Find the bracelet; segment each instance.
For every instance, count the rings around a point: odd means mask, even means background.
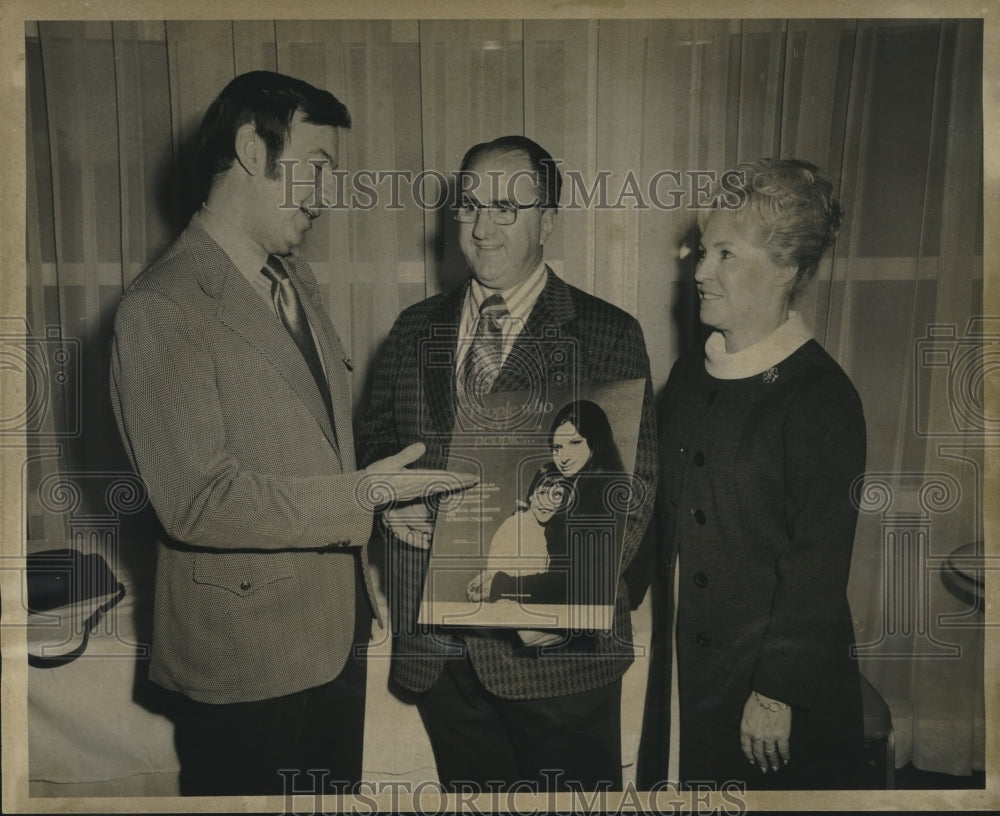
[[[790,707],[787,703],[776,701],[765,701],[758,692],[754,691],[753,693],[759,705],[766,710],[773,713],[785,710]]]

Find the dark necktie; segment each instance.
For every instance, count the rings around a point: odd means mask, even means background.
[[[500,320],[509,315],[507,307],[501,295],[495,294],[486,298],[480,306],[472,344],[464,360],[462,375],[460,379],[460,393],[464,393],[467,401],[477,405],[485,395],[489,393],[502,367],[502,328]]]
[[[270,254],[261,272],[271,281],[271,297],[281,320],[303,355],[318,388],[336,438],[336,429],[328,383],[313,338],[304,310],[286,270],[280,259]]]

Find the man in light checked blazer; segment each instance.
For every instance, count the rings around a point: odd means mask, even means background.
[[[269,72],[253,72],[236,77],[211,104],[201,127],[202,160],[212,180],[206,202],[166,254],[150,266],[125,293],[117,312],[111,354],[110,390],[117,422],[132,464],[144,480],[165,534],[158,545],[150,679],[174,693],[182,794],[282,794],[282,769],[326,771],[323,788],[357,782],[361,776],[367,642],[375,606],[365,550],[373,524],[372,481],[399,498],[414,498],[443,474],[402,470],[423,452],[422,445],[386,455],[363,471],[356,470],[348,385],[351,365],[322,304],[310,266],[290,253],[321,212],[310,185],[285,185],[284,172],[313,179],[313,166],[338,167],[339,129],[350,127],[350,113],[335,97],[300,80]]]
[[[508,312],[503,329],[508,344],[490,393],[646,378],[635,471],[651,500],[656,480],[655,428],[647,353],[638,321],[618,308],[563,282],[543,263],[543,246],[554,228],[562,176],[548,152],[530,139],[512,135],[470,148],[461,165],[463,199],[457,212],[460,246],[473,274],[463,286],[405,309],[394,324],[377,364],[365,422],[359,433],[359,462],[373,461],[404,444],[424,442],[428,448],[420,463],[431,468],[446,466],[457,407],[461,408],[465,356],[459,338],[473,336],[478,308],[498,292]],[[425,503],[389,511],[384,517],[389,546],[388,594],[394,635],[392,681],[399,695],[416,703],[431,742],[441,783],[456,791],[462,782],[515,784],[525,780],[550,790],[577,783],[591,790],[603,785],[622,787],[620,728],[621,678],[633,659],[629,592],[620,578],[612,631],[568,638],[560,646],[525,650],[514,631],[437,629],[416,624],[426,574],[433,519]],[[629,514],[622,556],[622,573],[637,553],[651,509],[647,500]],[[424,365],[420,350],[431,341],[454,366]],[[531,382],[531,372],[541,372],[542,382]],[[462,423],[474,421],[463,411]]]

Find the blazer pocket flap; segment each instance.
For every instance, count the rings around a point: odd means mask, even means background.
[[[195,583],[219,587],[240,596],[246,597],[263,588],[281,580],[290,579],[293,574],[289,553],[198,553],[194,558],[193,577]]]

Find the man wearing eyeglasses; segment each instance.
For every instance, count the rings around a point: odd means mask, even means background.
[[[472,147],[461,162],[456,217],[460,246],[472,274],[462,286],[409,307],[396,319],[374,372],[372,392],[358,440],[359,462],[373,461],[402,445],[419,441],[427,445],[420,466],[444,467],[454,434],[476,432],[477,404],[487,394],[646,378],[646,388],[635,469],[651,498],[656,479],[655,436],[648,359],[638,321],[618,308],[563,282],[543,261],[543,249],[555,226],[562,175],[548,151],[522,136],[507,136]],[[421,502],[387,511],[383,518],[389,549],[387,586],[394,633],[392,684],[402,698],[416,703],[432,745],[440,781],[449,789],[555,790],[621,788],[620,679],[633,659],[628,591],[620,580],[612,631],[563,636],[555,646],[526,647],[513,630],[457,630],[417,625],[433,527],[433,511]],[[648,501],[629,516],[622,557],[622,571],[636,553],[650,512]],[[495,345],[483,352],[483,335],[491,335]]]

